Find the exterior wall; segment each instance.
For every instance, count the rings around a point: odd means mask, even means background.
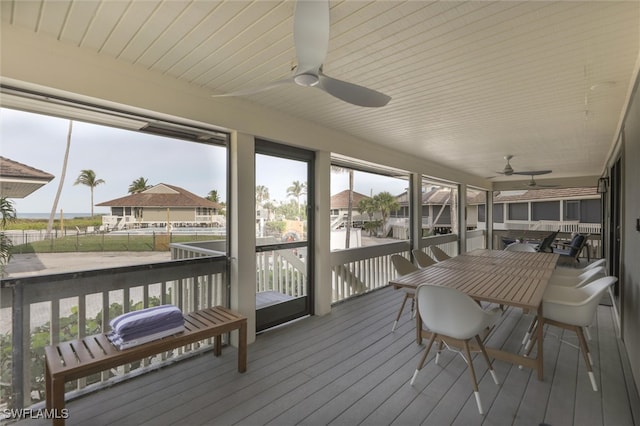
[[[168,209],[164,207],[160,208],[155,208],[145,207],[143,210],[143,214],[142,221],[166,222],[168,218],[171,222],[182,221],[195,221],[195,212],[193,208],[170,208]]]
[[[636,82],[636,86],[624,126],[623,165],[623,176],[624,194],[622,244],[623,255],[621,272],[622,276],[623,292],[622,321],[623,326],[622,335],[630,362],[636,386],[640,388],[640,264],[639,260],[640,246],[640,213],[640,190],[637,185],[640,180],[640,169],[638,165],[640,158],[640,102],[639,77]]]

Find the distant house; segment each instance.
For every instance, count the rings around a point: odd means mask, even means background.
[[[344,219],[346,219],[348,212],[348,206],[349,190],[344,190],[330,197],[330,212],[332,223],[332,227],[335,228],[342,226]],[[358,210],[359,202],[363,199],[371,198],[363,194],[353,191],[352,194],[352,215],[353,223],[357,225],[369,219],[366,214],[360,214]]]
[[[0,156],[0,196],[8,198],[24,198],[54,179],[54,175],[7,158]]]
[[[495,194],[493,218],[494,229],[541,229],[545,224],[554,229],[566,228],[566,231],[594,232],[599,231],[601,220],[601,197],[594,186],[585,188],[548,188],[531,190],[499,192]],[[473,204],[477,205],[477,220],[479,228],[484,228],[486,221],[486,201],[479,197]]]
[[[161,183],[141,192],[97,204],[96,206],[111,207],[111,216],[103,216],[103,224],[111,228],[124,229],[152,227],[164,227],[169,225],[173,227],[194,226],[224,226],[224,216],[220,215],[221,205],[217,203],[196,195],[182,188],[167,184]]]
[[[494,193],[494,208],[493,217],[494,229],[500,230],[519,229],[562,230],[568,232],[577,231],[599,233],[601,218],[601,198],[594,187],[586,188],[552,188],[499,192]],[[451,206],[457,201],[449,188],[433,188],[422,193],[422,229],[432,229],[437,233],[448,233],[451,228]],[[466,201],[467,205],[467,229],[486,229],[486,192],[468,192]],[[401,209],[391,215],[400,218],[409,218],[408,196],[406,192],[397,197]]]

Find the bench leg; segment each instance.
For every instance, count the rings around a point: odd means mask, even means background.
[[[242,373],[246,372],[247,366],[247,322],[245,321],[240,327],[239,331],[238,352],[238,372]]]
[[[65,407],[65,392],[64,387],[65,383],[64,379],[58,378],[51,378],[49,387],[51,390],[51,397],[47,396],[47,409],[52,408],[56,415],[52,422],[54,426],[64,426],[65,420],[62,416],[63,411],[62,411]],[[48,407],[50,403],[52,406]]]
[[[45,392],[46,406],[46,410],[49,411],[52,409],[52,401],[53,393],[52,382],[49,370],[46,359],[45,362]]]
[[[221,355],[222,345],[222,335],[217,335],[216,337],[215,335],[214,350],[214,354],[217,358],[218,357]]]

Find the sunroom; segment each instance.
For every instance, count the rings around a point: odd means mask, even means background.
[[[212,360],[207,343],[72,384],[68,390],[69,424],[92,422],[223,424],[310,423],[414,424],[471,423],[638,424],[640,281],[638,218],[639,212],[640,107],[638,89],[640,62],[640,5],[635,2],[329,2],[330,29],[322,73],[390,95],[392,101],[381,107],[359,107],[315,88],[283,84],[262,92],[243,91],[294,76],[303,55],[293,33],[296,1],[138,2],[2,1],[0,107],[97,124],[216,147],[225,163],[226,238],[183,243],[171,241],[168,261],[2,279],[3,327],[11,323],[11,383],[1,383],[6,408],[43,408],[30,387],[42,360],[31,369],[32,315],[46,305],[49,342],[60,340],[66,303],[77,307],[76,334],[84,333],[90,320],[86,306],[98,303],[106,320],[115,297],[146,307],[154,297],[187,310],[223,303],[249,317],[249,366],[245,377],[233,372],[233,351]],[[429,362],[421,388],[411,389],[407,383],[423,348],[413,340],[414,324],[407,315],[393,334],[390,327],[402,297],[387,284],[395,275],[389,256],[438,245],[453,257],[479,248],[494,249],[502,229],[489,219],[483,227],[469,219],[476,197],[486,198],[485,218],[494,218],[494,195],[531,185],[599,189],[601,226],[597,255],[607,259],[607,272],[618,277],[613,308],[601,304],[591,335],[601,390],[590,391],[578,352],[549,338],[546,374],[541,382],[528,370],[496,362],[505,382],[495,390],[484,372],[479,385],[491,407],[486,419],[477,415],[464,367],[452,356],[441,370]],[[388,182],[395,183],[393,197],[405,193],[408,218],[386,216],[381,210],[370,218],[383,222],[376,228],[332,227],[330,196],[348,189],[372,197],[386,191]],[[450,194],[440,217],[447,217],[449,232],[428,232],[440,209],[423,209],[423,193],[436,187]],[[495,336],[505,346],[515,345],[529,317],[510,311]],[[286,175],[285,206],[258,197],[257,187],[270,175]],[[90,157],[97,161],[115,152],[124,160],[127,150],[113,150],[108,143]],[[182,162],[151,149],[145,159]],[[360,187],[360,176],[380,179],[368,187]],[[268,225],[272,218],[282,219],[278,234]],[[505,156],[507,163],[520,174],[505,174]],[[11,159],[38,167],[27,159]],[[291,216],[275,211],[287,207]]]

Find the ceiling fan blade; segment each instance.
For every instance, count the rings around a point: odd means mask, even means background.
[[[352,104],[364,107],[381,107],[386,105],[392,98],[377,91],[361,86],[332,78],[323,74],[319,74],[320,79],[317,87],[325,91],[335,97]]]
[[[210,95],[213,97],[223,97],[242,96],[254,94],[269,90],[276,87],[286,84],[293,83],[293,78],[288,78],[286,79],[278,80],[268,84],[264,86],[250,88],[233,92],[222,94]]]
[[[294,42],[298,64],[297,73],[303,73],[311,71],[318,72],[320,68],[325,61],[328,49],[330,25],[329,4],[329,0],[298,0],[296,4],[294,18]]]
[[[521,175],[533,176],[534,175],[542,175],[552,173],[552,170],[541,170],[537,171],[517,171],[519,172],[513,171],[512,174]]]

